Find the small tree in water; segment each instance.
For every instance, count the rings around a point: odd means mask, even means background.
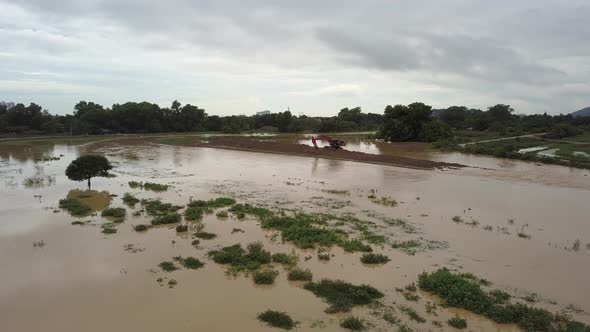
[[[88,190],[91,190],[91,177],[106,177],[109,175],[108,171],[112,169],[112,165],[110,163],[105,157],[96,155],[86,155],[78,158],[71,162],[67,168],[65,174],[70,180],[77,181],[81,181],[88,180]]]

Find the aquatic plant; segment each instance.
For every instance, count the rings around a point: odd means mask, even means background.
[[[247,245],[246,251],[240,244],[224,247],[219,250],[215,250],[209,251],[208,255],[210,259],[219,264],[228,264],[231,270],[230,273],[236,274],[242,271],[255,270],[263,265],[271,262],[271,256],[270,252],[266,251],[261,242],[255,242]]]
[[[340,326],[343,328],[348,329],[352,331],[361,331],[366,329],[366,328],[362,320],[352,316],[345,319],[340,322]]]
[[[178,269],[176,265],[171,261],[164,261],[159,264],[159,266],[163,271],[168,272],[172,272]]]
[[[290,330],[294,328],[297,324],[287,313],[271,310],[267,310],[257,315],[257,319],[273,327],[274,327],[286,330]]]
[[[152,200],[144,199],[140,201],[142,205],[145,209],[148,215],[155,216],[159,216],[168,214],[173,213],[183,208],[182,206],[175,205],[168,203],[163,203],[159,200]]]
[[[141,232],[146,231],[148,230],[150,226],[145,224],[137,224],[139,225],[134,225],[133,228],[136,232]]]
[[[365,264],[384,264],[390,261],[389,257],[382,254],[378,254],[371,253],[367,254],[364,254],[360,259],[361,262]]]
[[[316,296],[324,299],[331,306],[325,311],[329,313],[342,312],[346,312],[350,311],[352,307],[359,305],[364,305],[373,303],[376,300],[381,298],[385,295],[373,287],[366,285],[357,286],[340,280],[334,280],[324,279],[318,282],[309,282],[304,285],[304,289],[310,291]]]
[[[190,207],[185,210],[184,215],[186,219],[186,220],[193,221],[202,219],[203,212],[203,208],[201,207]]]
[[[217,217],[220,218],[227,218],[229,216],[228,211],[224,210],[220,211],[219,210],[216,214]]]
[[[311,281],[313,276],[311,270],[308,269],[294,268],[288,272],[288,277],[287,275],[288,280],[295,281]]]
[[[208,240],[213,239],[217,237],[217,235],[213,233],[203,232],[205,231],[201,231],[194,233],[193,236],[194,237],[205,240]]]
[[[132,207],[133,207],[138,203],[141,201],[133,195],[129,193],[125,193],[122,199],[124,203]]]

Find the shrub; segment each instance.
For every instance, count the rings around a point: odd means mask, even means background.
[[[375,254],[371,253],[369,254],[364,254],[360,259],[362,263],[367,264],[384,264],[390,261],[390,260],[387,256],[380,254]]]
[[[343,328],[348,329],[354,331],[358,331],[365,330],[365,327],[363,321],[355,317],[350,317],[340,322],[340,326]]]
[[[227,211],[225,210],[224,210],[217,212],[216,215],[218,218],[227,218],[229,215]]]
[[[308,269],[302,270],[304,269],[298,268],[294,268],[288,272],[288,280],[295,281],[311,281],[312,279],[312,272]]]
[[[179,225],[177,226],[176,227],[176,232],[178,233],[187,232],[188,230],[188,225]]]
[[[108,208],[104,210],[103,210],[101,214],[102,218],[103,217],[124,218],[126,215],[126,210],[123,208]]]
[[[489,294],[492,298],[492,300],[494,303],[501,304],[506,302],[511,299],[511,295],[503,291],[499,290],[493,290],[489,292]]]
[[[148,190],[159,192],[167,191],[169,187],[168,185],[164,185],[156,183],[148,182],[147,182],[143,184],[143,189]]]
[[[66,210],[73,216],[85,216],[89,214],[93,211],[92,210],[91,208],[79,202],[78,200],[74,199],[63,199],[59,201],[59,207]]]
[[[163,203],[158,200],[141,200],[141,204],[145,207],[147,214],[153,216],[158,216],[173,213],[183,208],[182,206],[178,206],[167,203]]]
[[[261,313],[257,316],[258,320],[259,320],[273,327],[282,328],[280,329],[290,330],[294,328],[297,324],[287,313],[283,312],[276,311],[270,310],[266,310],[265,312]]]
[[[426,322],[426,319],[425,319],[421,316],[413,309],[409,307],[405,306],[401,306],[400,309],[403,312],[409,316],[410,318],[411,319],[419,323],[423,323]]]
[[[203,208],[199,207],[190,207],[185,210],[184,215],[186,219],[186,220],[193,221],[202,219],[203,212]]]
[[[331,258],[330,253],[318,253],[318,259],[322,261],[329,261]]]
[[[253,276],[253,281],[254,279],[255,284],[262,284],[266,285],[273,284],[275,280],[279,273],[276,271],[270,270],[266,270],[264,271],[256,271]]]
[[[180,222],[182,218],[180,214],[176,213],[172,213],[168,214],[155,217],[151,222],[152,225],[171,224]]]
[[[271,255],[268,251],[264,250],[262,244],[258,242],[247,245],[247,250],[243,249],[239,243],[231,246],[225,247],[220,250],[213,250],[208,253],[208,256],[214,261],[219,264],[228,264],[235,273],[246,270],[257,270],[261,265],[271,263]]]
[[[278,263],[283,264],[289,266],[293,266],[298,263],[297,262],[297,256],[293,255],[289,255],[284,253],[276,253],[272,255],[272,261]]]
[[[317,283],[309,282],[303,286],[305,289],[312,292],[315,295],[323,299],[331,305],[328,311],[332,313],[337,312],[348,312],[353,306],[371,304],[374,300],[384,297],[383,293],[372,287],[367,285],[362,285],[358,286],[339,280],[332,280],[324,279]]]
[[[160,262],[159,266],[162,270],[166,272],[170,272],[174,271],[178,269],[175,264],[171,261],[165,261],[161,263]]]
[[[149,225],[142,224],[138,224],[138,225],[133,226],[133,229],[137,232],[147,231],[149,229]]]
[[[103,227],[102,232],[102,233],[107,234],[113,234],[117,233],[117,229],[112,227]]]
[[[372,252],[372,248],[368,245],[363,243],[359,240],[357,239],[353,239],[355,240],[349,240],[343,241],[341,245],[345,251],[350,252]]]
[[[448,325],[449,325],[458,329],[463,329],[467,327],[467,323],[465,319],[460,318],[459,316],[455,316],[447,321]]]
[[[176,256],[178,257],[174,257],[174,260],[181,264],[184,267],[188,269],[197,269],[203,267],[205,264],[198,259],[193,257],[188,257],[184,258],[180,256]]]

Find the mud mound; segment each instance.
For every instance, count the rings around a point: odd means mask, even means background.
[[[328,147],[317,149],[307,145],[270,141],[264,141],[240,137],[218,137],[210,139],[208,143],[196,143],[190,145],[199,146],[259,152],[283,154],[289,155],[306,156],[333,159],[355,161],[368,163],[389,165],[409,168],[424,169],[436,169],[465,167],[465,165],[409,158],[399,156],[370,154],[344,150],[335,150]]]

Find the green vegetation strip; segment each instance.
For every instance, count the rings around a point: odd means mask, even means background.
[[[422,273],[419,277],[418,285],[422,290],[436,294],[446,301],[447,305],[464,309],[484,315],[498,323],[514,323],[526,331],[590,331],[590,327],[575,321],[562,314],[553,314],[545,309],[532,307],[519,303],[506,303],[509,297],[506,293],[496,290],[487,292],[481,288],[481,279],[474,278],[471,274],[454,274],[444,268],[431,273]]]
[[[267,310],[261,313],[256,317],[261,321],[273,327],[274,327],[286,330],[290,330],[294,328],[297,324],[287,313],[271,310]]]
[[[354,306],[371,304],[376,300],[381,298],[385,295],[373,287],[366,285],[357,286],[340,280],[332,280],[324,279],[318,282],[309,282],[303,286],[304,288],[319,297],[324,299],[330,306],[326,311],[327,313],[346,312],[350,311]]]

